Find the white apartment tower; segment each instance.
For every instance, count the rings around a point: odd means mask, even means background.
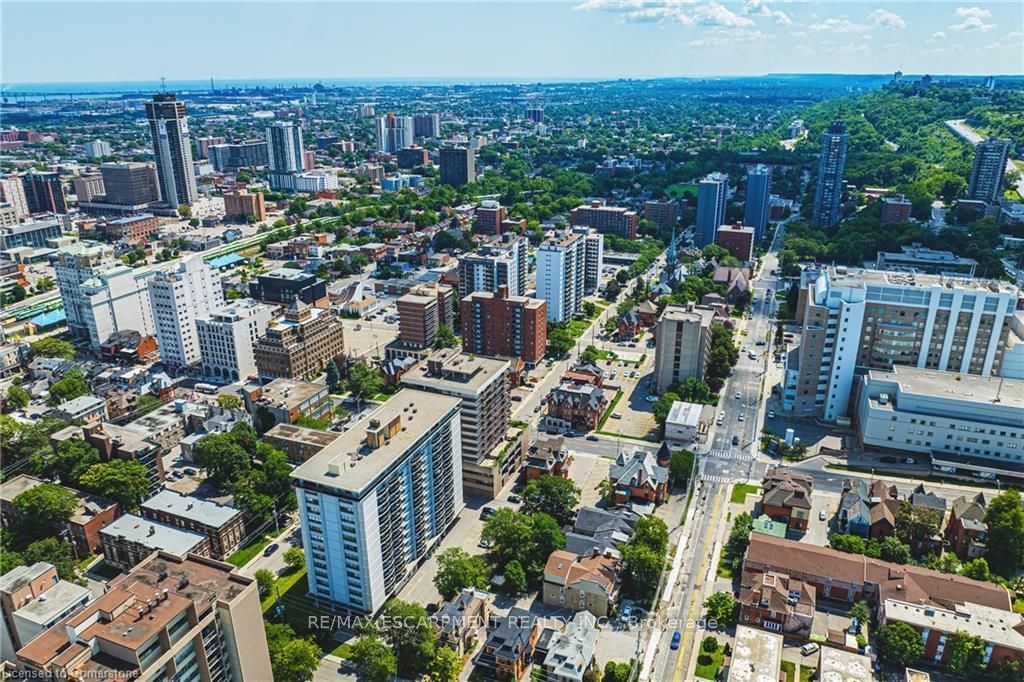
[[[546,301],[548,305],[548,320],[554,322],[563,322],[569,320],[582,309],[585,288],[586,270],[586,243],[583,235],[571,233],[547,240],[538,247],[536,254],[537,265],[536,286],[536,297]]]
[[[75,337],[87,339],[95,352],[114,332],[132,330],[148,335],[155,333],[147,284],[153,273],[142,273],[125,266],[115,259],[112,247],[96,242],[85,241],[72,244],[60,251],[55,269],[57,283],[67,318],[68,329]]]
[[[177,100],[174,94],[165,92],[154,95],[153,99],[145,104],[153,145],[158,178],[162,196],[165,203],[173,207],[192,204],[198,196],[192,157],[192,145],[188,128],[185,103]]]
[[[182,260],[173,271],[157,273],[150,282],[150,301],[160,356],[163,363],[176,367],[187,367],[199,362],[201,356],[196,329],[196,319],[205,315],[224,304],[224,295],[219,273],[204,262],[200,254]]]
[[[254,352],[256,341],[263,336],[275,312],[275,307],[246,298],[232,301],[201,316],[197,316],[195,323],[201,362],[201,371],[204,378],[223,383],[242,381],[251,376],[258,375]]]
[[[412,116],[397,116],[393,113],[389,113],[377,119],[377,133],[378,151],[389,153],[394,153],[401,149],[411,146],[414,140],[414,121]]]
[[[603,247],[604,235],[595,229],[584,227],[574,227],[573,232],[582,236],[584,243],[584,290],[587,295],[597,293],[600,287],[601,279],[601,273],[603,269]]]

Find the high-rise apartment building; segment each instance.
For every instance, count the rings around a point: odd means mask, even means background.
[[[771,174],[769,167],[759,164],[747,174],[744,210],[744,224],[753,227],[755,231],[755,240],[759,242],[765,237],[769,219]]]
[[[654,378],[657,393],[662,394],[672,385],[691,377],[703,379],[710,354],[711,338],[711,328],[715,315],[713,310],[691,304],[685,307],[673,305],[667,306],[657,321]]]
[[[377,119],[377,147],[379,152],[395,153],[399,150],[412,146],[414,139],[414,125],[412,116],[396,116],[392,111],[384,116]]]
[[[22,181],[28,209],[30,213],[44,213],[67,214],[67,203],[62,181],[58,172],[45,172],[33,170],[22,176]]]
[[[677,222],[679,217],[678,212],[678,202],[674,200],[665,201],[653,200],[649,200],[644,203],[644,215],[645,219],[652,221],[660,228],[664,230],[671,229]]]
[[[258,374],[254,351],[256,343],[265,333],[274,315],[274,307],[249,299],[239,299],[228,303],[205,314],[195,316],[196,334],[201,360],[202,377],[224,383],[243,381]]]
[[[459,289],[463,296],[479,291],[494,292],[500,285],[507,285],[510,294],[516,296],[525,294],[527,283],[527,254],[529,246],[527,238],[510,233],[500,242],[488,244],[475,253],[467,253],[459,259]]]
[[[363,614],[375,613],[396,593],[428,553],[447,532],[464,506],[461,463],[460,399],[406,388],[292,471],[297,498],[311,597]]]
[[[476,222],[476,226],[475,230],[477,234],[492,235],[500,235],[502,222],[506,219],[507,211],[497,200],[484,200],[477,208],[475,212]]]
[[[397,166],[401,169],[411,169],[420,166],[425,166],[429,164],[429,155],[428,150],[418,146],[414,146],[398,150],[396,153]]]
[[[299,172],[304,170],[302,129],[300,125],[291,121],[277,121],[266,128],[266,143],[270,170],[281,172]]]
[[[510,425],[510,361],[463,354],[458,350],[449,348],[437,351],[402,375],[401,382],[405,386],[426,392],[455,397],[461,400],[460,412],[462,471],[464,492],[489,498],[493,498],[517,469],[516,463],[522,463],[522,452],[517,456],[497,457],[499,449],[506,441]]]
[[[475,157],[473,149],[464,147],[448,147],[440,149],[440,182],[455,187],[459,187],[476,180]]]
[[[141,273],[122,264],[114,258],[113,247],[95,242],[85,241],[72,244],[59,251],[55,269],[57,284],[66,314],[68,328],[73,336],[86,339],[97,353],[102,345],[114,332],[132,330],[150,336],[155,332],[147,284],[153,273]]]
[[[399,298],[396,303],[399,320],[399,341],[405,346],[418,349],[432,347],[440,325],[437,297],[425,294],[407,293]]]
[[[832,423],[847,415],[857,368],[888,370],[898,365],[987,377],[999,374],[1006,354],[1022,342],[1013,329],[1020,291],[1012,285],[998,281],[897,272],[831,267],[807,270],[802,274],[797,316],[803,327],[799,345],[787,354],[783,404],[785,411],[804,416],[819,416]]]
[[[710,174],[699,182],[698,191],[696,221],[694,229],[695,237],[695,246],[701,248],[714,243],[718,228],[725,223],[727,193],[728,195],[728,178],[726,174],[716,172]]]
[[[91,142],[85,143],[84,148],[84,152],[87,157],[96,158],[102,158],[112,156],[112,149],[109,143],[102,140],[96,140]]]
[[[205,263],[201,255],[197,254],[181,260],[173,270],[159,272],[149,280],[149,296],[161,362],[172,367],[187,367],[199,362],[201,357],[196,328],[196,319],[207,315],[214,309],[223,305],[225,300],[219,272]]]
[[[613,234],[631,240],[636,239],[636,232],[638,220],[636,212],[622,207],[605,206],[602,201],[594,200],[589,206],[585,205],[577,207],[571,210],[569,218],[570,225],[587,227],[592,228],[603,234]]]
[[[440,137],[440,115],[435,112],[430,114],[417,114],[412,117],[414,136],[420,138],[435,138]]]
[[[147,163],[135,162],[109,162],[101,164],[100,168],[105,194],[104,203],[128,206],[143,205],[161,200],[160,187],[155,167]]]
[[[90,202],[95,198],[105,195],[105,190],[102,177],[101,175],[90,175],[77,178],[73,181],[74,194],[79,202]]]
[[[163,202],[170,206],[191,205],[198,196],[193,166],[192,146],[188,128],[185,103],[177,100],[174,94],[165,92],[154,95],[152,100],[145,105],[153,143],[157,174]]]
[[[24,219],[30,215],[27,199],[22,181],[19,177],[0,177],[0,200],[11,205],[18,220]]]
[[[547,342],[547,302],[540,299],[509,295],[507,287],[500,285],[494,293],[481,291],[465,296],[460,303],[460,316],[462,347],[465,352],[483,355],[520,358],[529,366],[535,366],[543,360]]]
[[[994,203],[1000,197],[1003,178],[1006,168],[1010,141],[992,138],[977,143],[975,150],[975,156],[969,181],[968,192],[968,199]]]
[[[249,193],[246,189],[224,193],[225,213],[225,219],[246,220],[251,216],[257,222],[262,222],[266,220],[267,214],[264,194],[260,192]]]
[[[344,354],[344,334],[341,322],[328,309],[312,308],[296,299],[289,307],[281,318],[270,323],[264,336],[257,341],[254,350],[255,361],[261,380],[284,378],[311,381],[324,372],[328,360],[342,362]]]
[[[209,158],[209,147],[226,143],[226,138],[221,136],[208,136],[206,137],[197,138],[194,142],[196,147],[197,157],[202,159]]]
[[[525,115],[527,120],[539,124],[544,122],[544,108],[539,106],[526,107]]]
[[[537,269],[536,280],[536,296],[547,302],[548,320],[554,322],[562,322],[570,320],[577,313],[581,311],[584,295],[586,271],[586,247],[584,235],[570,233],[551,238],[539,245],[536,252]]]
[[[234,172],[241,168],[267,166],[269,162],[269,145],[267,141],[257,139],[244,141],[236,143],[225,143],[208,146],[208,156],[214,169],[219,172]]]
[[[581,236],[583,240],[584,258],[584,293],[588,295],[597,293],[600,288],[601,280],[601,274],[603,270],[603,255],[604,235],[595,229],[586,227],[574,227],[573,233]]]
[[[155,552],[126,575],[112,580],[104,593],[32,640],[17,651],[17,669],[26,677],[82,679],[197,680],[213,682],[224,680],[269,680],[273,678],[256,581],[239,573],[233,565],[193,555],[182,558],[170,553]]]
[[[834,120],[822,136],[822,148],[820,154],[817,182],[811,223],[824,228],[831,228],[839,221],[843,187],[843,177],[845,168],[848,139],[845,124],[842,120]]]

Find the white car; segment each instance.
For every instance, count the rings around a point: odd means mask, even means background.
[[[644,399],[648,402],[651,403],[655,403],[659,401],[659,397],[654,395],[649,395]]]
[[[773,419],[775,416],[775,415],[774,411],[770,411],[772,410],[768,411],[767,416],[769,419]]]
[[[740,413],[738,417],[738,421],[743,422],[745,418],[745,417],[744,413]]]
[[[738,400],[742,398],[742,395],[740,391],[736,391],[734,398]]]

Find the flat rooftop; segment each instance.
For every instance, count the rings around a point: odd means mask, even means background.
[[[729,668],[728,682],[777,682],[781,663],[783,644],[782,635],[746,626],[739,625],[736,631],[731,664]]]
[[[140,517],[134,514],[125,514],[101,529],[100,534],[120,538],[156,550],[162,550],[178,556],[184,556],[206,540],[206,536],[183,530]]]
[[[704,406],[703,405],[681,401],[675,401],[672,405],[668,416],[665,423],[681,426],[688,426],[696,428],[699,424],[701,414]]]
[[[403,375],[401,381],[412,386],[434,387],[455,392],[476,391],[490,383],[497,377],[503,375],[510,367],[509,361],[463,353],[456,349],[449,348],[436,351]]]
[[[20,565],[15,567],[0,577],[0,592],[13,592],[23,587],[31,581],[43,574],[53,566],[45,562],[37,562],[29,566]]]
[[[669,305],[664,310],[659,320],[676,321],[698,321],[702,324],[711,325],[716,313],[713,310],[694,306],[692,309],[683,306]]]
[[[870,657],[823,645],[820,649],[818,679],[824,682],[871,682],[874,678],[872,674],[872,666]]]
[[[479,291],[463,297],[462,300],[471,302],[475,300],[486,299],[496,299],[509,301],[522,304],[529,308],[539,308],[547,302],[545,300],[518,295],[508,295],[499,299],[495,292]]]
[[[960,631],[979,636],[989,643],[1018,651],[1024,650],[1024,615],[1010,611],[968,602],[958,605],[955,610],[929,605],[924,605],[887,598],[884,602],[884,610],[887,618],[906,622],[917,627],[949,633]]]
[[[830,266],[827,272],[832,285],[853,288],[862,288],[868,285],[885,285],[927,288],[933,287],[969,291],[982,291],[990,293],[1005,293],[1020,294],[1020,289],[1014,285],[1000,280],[973,278],[966,275],[946,275],[899,272],[860,268],[852,268],[840,266]]]
[[[891,371],[869,370],[869,380],[893,381],[899,384],[902,392],[909,394],[943,397],[963,401],[983,403],[993,403],[1007,407],[1024,408],[1024,380],[1011,379],[999,377],[983,377],[978,375],[936,371],[905,366],[894,366]],[[999,402],[995,403],[997,397]]]
[[[169,489],[163,489],[155,495],[142,503],[140,507],[157,512],[161,512],[188,519],[204,525],[218,528],[223,526],[241,513],[238,509],[206,500],[181,494]]]
[[[260,274],[258,278],[264,278],[295,281],[300,282],[310,278],[315,278],[315,276],[302,270],[282,267]]]
[[[356,423],[337,439],[292,471],[292,478],[328,487],[359,493],[382,475],[447,414],[457,409],[461,403],[459,398],[406,388],[401,390],[384,404]],[[400,429],[377,449],[371,449],[367,441],[366,432],[373,422],[384,426],[396,419],[400,420]]]
[[[327,390],[327,385],[301,381],[292,379],[277,378],[261,388],[261,401],[267,401],[276,406],[282,403],[289,408],[301,405],[318,394]]]
[[[264,434],[265,439],[275,438],[318,446],[325,447],[341,436],[339,433],[302,427],[289,424],[279,423]]]
[[[73,605],[81,603],[93,594],[89,588],[67,581],[61,580],[52,586],[43,593],[46,599],[38,598],[34,599],[14,613],[16,618],[42,626],[48,623],[60,615]]]

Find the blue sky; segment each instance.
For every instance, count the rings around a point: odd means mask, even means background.
[[[847,73],[958,73],[979,75],[1024,72],[1024,4],[1018,2],[796,2],[688,0],[577,0],[573,2],[341,2],[103,3],[2,2],[2,83],[143,80],[316,77],[353,78],[528,78],[561,79],[826,72]]]

